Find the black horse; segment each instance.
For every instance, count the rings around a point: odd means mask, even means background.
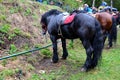
[[[114,16],[113,16],[108,13],[107,13],[103,10],[104,11],[95,14],[91,14],[89,15],[93,16],[100,22],[102,30],[103,30],[104,41],[104,43],[108,35],[108,47],[106,48],[111,48],[113,46],[113,42],[116,43],[117,39],[117,24],[119,24],[120,20],[120,15],[118,14],[117,14]],[[73,10],[75,11],[71,12],[71,14],[75,13],[79,14],[80,13],[86,13],[84,11],[80,10]]]
[[[62,18],[61,17],[60,15],[63,13],[55,9],[53,9],[43,14],[41,18],[41,22],[43,33],[44,34],[46,34],[47,29],[49,34],[53,45],[53,56],[52,60],[54,63],[58,62],[59,57],[58,59],[57,44],[57,39],[61,38],[62,43],[63,51],[62,59],[66,59],[68,55],[68,52],[66,48],[66,39],[74,39],[79,38],[81,40],[84,47],[85,48],[87,57],[85,63],[81,69],[81,71],[88,71],[88,70],[93,68],[96,67],[101,56],[103,47],[104,46],[103,43],[102,28],[101,30],[100,24],[95,18],[86,14],[81,13],[79,14],[75,14],[74,18],[72,22],[67,24],[62,24],[58,23],[62,21],[58,21]]]

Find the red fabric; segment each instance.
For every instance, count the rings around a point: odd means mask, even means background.
[[[69,16],[65,19],[64,24],[66,24],[71,23],[73,20],[75,15],[74,14]]]

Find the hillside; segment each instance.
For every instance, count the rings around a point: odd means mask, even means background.
[[[49,38],[47,38],[47,43],[45,38],[41,33],[41,27],[40,23],[41,15],[46,11],[50,9],[57,9],[61,10],[59,7],[46,5],[45,4],[41,4],[35,1],[27,0],[2,0],[0,4],[0,57],[5,57],[3,56],[11,55],[15,53],[20,52],[27,50],[32,49],[36,47],[41,47],[46,45],[50,43]],[[38,61],[48,56],[45,56],[45,55],[50,53],[49,49],[47,49],[40,52],[39,51],[35,52],[32,53],[35,53],[31,55],[31,53],[23,56],[13,58],[0,61],[0,80],[13,80],[16,78],[17,80],[20,78],[18,77],[22,77],[26,80],[31,78],[32,72],[33,74],[35,70],[36,71],[34,66],[38,65],[39,64]],[[43,55],[41,54],[43,51]],[[45,53],[46,50],[46,54]],[[37,61],[35,60],[39,60]],[[20,72],[22,73],[19,73]]]
[[[35,2],[29,0],[23,1],[25,0],[13,0],[13,1],[11,0],[7,1],[9,0],[4,0],[4,2],[3,0],[1,4],[0,2],[0,10],[1,8],[0,15],[1,13],[0,18],[0,35],[1,33],[0,37],[1,35],[0,43],[1,47],[0,48],[4,49],[8,49],[9,48],[11,44],[15,44],[17,48],[19,48],[23,47],[24,44],[28,45],[28,47],[33,46],[35,44],[43,43],[43,37],[41,36],[40,21],[41,15],[46,11],[52,8],[58,8],[54,6],[49,6]]]

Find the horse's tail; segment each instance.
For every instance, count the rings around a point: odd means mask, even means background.
[[[104,47],[103,35],[102,30],[100,26],[100,24],[96,19],[95,28],[96,26],[96,31],[95,36],[93,42],[93,50],[94,48],[93,54],[92,63],[91,67],[93,68],[97,66],[99,60],[101,59],[103,47]]]
[[[113,42],[114,41],[116,44],[117,38],[117,25],[116,20],[113,16],[112,18],[112,25],[110,33],[110,40],[111,38]]]

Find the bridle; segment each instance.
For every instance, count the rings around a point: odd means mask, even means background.
[[[47,26],[43,23],[41,22],[43,34],[46,34],[47,28]]]

